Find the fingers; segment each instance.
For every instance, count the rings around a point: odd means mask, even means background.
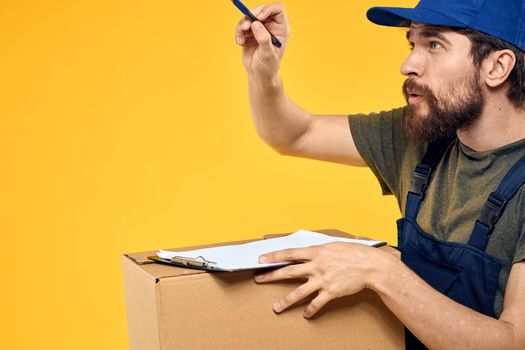
[[[283,5],[278,3],[267,5],[260,5],[254,8],[250,12],[261,22],[272,21],[281,24],[287,24],[287,18]],[[236,40],[237,44],[242,45],[246,44],[250,37],[255,37],[252,33],[253,29],[251,21],[245,16],[238,23],[236,29]],[[261,32],[261,40],[267,40],[262,29],[266,29],[256,25],[256,26]],[[260,39],[256,41],[260,43]],[[288,25],[287,30],[289,31]]]
[[[285,310],[292,305],[300,301],[309,295],[313,293],[318,290],[318,286],[313,282],[310,281],[300,286],[287,295],[281,300],[277,302],[273,305],[273,310],[276,312],[281,312]]]
[[[327,293],[322,291],[308,304],[303,314],[304,318],[310,318],[313,316],[333,298]]]
[[[249,30],[251,26],[251,22],[245,18],[242,18],[239,22],[236,28],[236,40],[237,44],[242,45],[244,44],[248,36],[249,37],[254,35]]]
[[[287,279],[302,278],[309,277],[311,267],[307,264],[299,264],[286,266],[263,274],[260,274],[255,277],[255,281],[259,283],[263,283],[270,282]]]
[[[250,10],[250,11],[257,19],[261,19],[258,17],[261,15],[261,11],[266,7],[268,6],[266,5],[262,4]]]
[[[246,42],[248,37],[253,35],[250,30],[251,28],[251,22],[245,15],[238,23],[236,29],[236,40],[237,44],[242,45]],[[255,16],[256,18],[258,13],[259,14],[261,10],[265,5],[260,5],[249,11]]]
[[[315,247],[310,247],[306,248],[293,248],[276,251],[265,254],[259,257],[259,263],[272,263],[288,261],[306,261],[311,260],[314,254]],[[271,40],[269,40],[270,44],[271,46]],[[268,34],[268,40],[270,37]]]
[[[252,11],[255,17],[260,21],[264,21],[271,17],[276,23],[283,24],[287,23],[287,18],[285,10],[281,3],[275,3],[269,5],[263,6],[259,9],[257,7],[257,13]]]
[[[257,21],[256,21],[251,24],[251,28],[256,41],[263,51],[267,52],[269,51],[273,51],[273,47],[272,45],[270,33],[268,31],[261,22]]]

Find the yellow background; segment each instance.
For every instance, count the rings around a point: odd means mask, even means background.
[[[100,0],[0,0],[0,222],[2,265],[0,348],[9,349],[127,349],[127,336],[120,257],[122,253],[259,237],[265,233],[290,232],[300,229],[335,228],[396,243],[395,220],[400,214],[393,196],[381,197],[380,187],[369,169],[353,169],[346,166],[280,156],[259,140],[250,119],[246,76],[241,63],[240,49],[234,42],[234,27],[242,14],[227,0],[178,1]],[[289,97],[312,113],[343,114],[378,111],[402,105],[400,65],[408,52],[403,30],[376,26],[366,21],[365,10],[374,5],[414,6],[415,1],[391,0],[322,1],[284,0],[292,30],[281,73]],[[252,0],[245,1],[249,8],[259,4]]]

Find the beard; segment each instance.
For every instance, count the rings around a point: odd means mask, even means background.
[[[485,102],[478,76],[476,70],[473,75],[451,82],[447,91],[438,95],[431,88],[426,85],[416,83],[414,78],[410,78],[405,81],[403,85],[403,93],[408,105],[407,114],[405,120],[405,126],[408,136],[413,140],[420,142],[430,142],[440,139],[455,136],[457,131],[464,129],[471,125],[475,120],[479,118],[483,109]],[[408,104],[408,91],[414,91],[423,98],[417,104],[413,105]],[[424,101],[427,105],[427,111],[424,110],[421,105]]]

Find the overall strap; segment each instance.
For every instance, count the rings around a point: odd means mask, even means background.
[[[416,165],[407,196],[407,200],[405,210],[405,217],[407,217],[415,220],[419,211],[420,205],[424,198],[427,187],[432,173],[440,161],[449,146],[457,137],[437,140],[429,144],[421,162]]]
[[[468,244],[484,251],[488,243],[491,234],[496,224],[502,215],[507,204],[525,182],[525,154],[520,160],[516,162],[503,179],[495,192],[491,192],[481,211],[481,214],[475,223],[474,228],[469,240]]]

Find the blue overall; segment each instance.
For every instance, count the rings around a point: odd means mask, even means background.
[[[405,217],[397,221],[398,229],[398,248],[401,252],[401,258],[404,263],[435,289],[459,303],[488,316],[494,317],[494,302],[501,265],[499,260],[485,252],[490,236],[506,205],[525,181],[525,154],[505,176],[495,192],[490,193],[475,224],[468,243],[464,244],[439,240],[423,231],[417,223],[416,219],[433,171],[453,139],[435,141],[429,145],[421,163],[416,166],[407,198]],[[405,329],[406,349],[427,349],[411,332]]]

